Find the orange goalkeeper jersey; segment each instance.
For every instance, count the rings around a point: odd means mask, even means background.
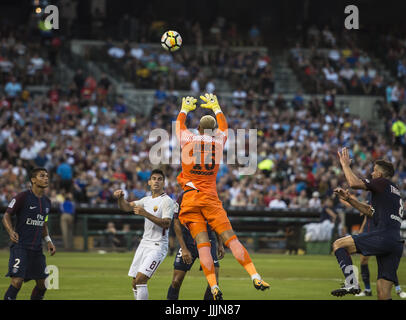
[[[220,163],[222,158],[224,146],[227,139],[227,120],[222,112],[216,113],[218,128],[213,135],[206,135],[194,134],[187,129],[186,124],[186,113],[180,112],[177,118],[176,130],[176,134],[181,147],[182,172],[177,177],[178,182],[184,190],[194,188],[204,193],[209,193],[217,196],[216,178]]]

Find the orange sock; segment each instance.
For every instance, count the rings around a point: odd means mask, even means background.
[[[202,267],[202,269],[211,288],[217,285],[217,280],[216,280],[214,263],[211,254],[211,247],[210,243],[206,242],[207,243],[201,243],[197,245],[199,256],[200,263]]]
[[[236,259],[245,269],[249,274],[251,277],[257,273],[256,269],[250,257],[248,252],[245,248],[240,242],[235,235],[228,239],[225,243],[225,245],[231,249],[233,255]]]

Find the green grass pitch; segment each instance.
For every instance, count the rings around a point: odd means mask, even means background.
[[[220,263],[220,286],[225,300],[270,300],[279,299],[286,300],[309,299],[313,300],[338,299],[346,300],[351,299],[376,299],[376,281],[377,267],[375,257],[371,257],[369,262],[373,297],[358,298],[351,295],[341,298],[337,298],[330,295],[331,290],[338,288],[343,281],[343,277],[334,256],[309,255],[299,256],[292,256],[272,254],[252,254],[251,256],[259,272],[265,280],[271,284],[271,289],[263,292],[255,290],[249,277],[241,266],[235,261],[230,252],[227,252],[225,257]],[[51,258],[46,252],[47,264],[57,266],[59,271],[59,290],[48,290],[45,299],[50,300],[132,300],[131,279],[127,274],[134,253],[109,253],[105,254],[57,252],[55,256]],[[168,255],[148,284],[150,300],[162,300],[166,299],[167,290],[172,278],[174,257]],[[179,299],[184,300],[202,300],[206,285],[204,275],[200,270],[197,260],[192,269],[185,278],[180,294]],[[0,293],[2,298],[11,280],[6,277],[9,254],[8,250],[1,250],[0,255],[0,269],[4,275],[0,278]],[[400,283],[406,291],[406,258],[403,257],[398,270],[398,275]],[[35,282],[31,281],[24,284],[17,299],[28,299]],[[359,266],[359,258],[356,254],[353,259],[355,265]],[[393,289],[392,299],[400,299]]]

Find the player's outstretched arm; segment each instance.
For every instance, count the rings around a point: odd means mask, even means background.
[[[374,212],[374,210],[372,206],[366,203],[361,202],[357,200],[357,199],[354,195],[350,194],[348,190],[345,190],[341,188],[336,188],[334,191],[340,198],[348,203],[354,208],[358,210],[361,214],[361,215],[365,215],[371,217],[373,216]]]
[[[344,174],[348,183],[350,187],[350,188],[357,189],[362,189],[366,190],[367,189],[363,181],[355,175],[351,169],[350,164],[351,164],[351,160],[349,156],[348,149],[344,147],[341,151],[342,152],[338,151],[338,154],[342,168],[343,168]]]
[[[133,211],[133,205],[129,202],[124,199],[124,191],[120,189],[115,191],[114,190],[113,197],[118,200],[118,205],[120,209],[126,212],[130,212]]]
[[[188,131],[187,127],[186,126],[186,119],[188,112],[192,111],[196,109],[196,104],[197,100],[193,97],[189,96],[182,98],[182,103],[181,110],[178,115],[176,122],[176,134],[177,138],[181,145],[182,145],[182,133],[186,132],[187,134],[191,135],[192,133]]]
[[[210,94],[206,93],[205,95],[200,96],[201,100],[202,100],[206,103],[199,105],[203,108],[211,109],[216,115],[217,120],[219,129],[220,130],[224,132],[228,129],[228,126],[226,118],[223,112],[222,111],[217,99],[216,95],[210,93]]]

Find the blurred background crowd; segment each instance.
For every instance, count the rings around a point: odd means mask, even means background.
[[[261,23],[242,26],[219,15],[209,24],[193,21],[178,21],[185,47],[173,55],[156,46],[151,46],[167,27],[169,23],[155,19],[151,24],[125,14],[116,27],[116,33],[103,33],[110,24],[103,18],[97,19],[97,9],[91,27],[86,33],[66,14],[61,22],[71,27],[60,33],[48,33],[19,28],[3,23],[0,30],[0,202],[4,205],[28,184],[27,172],[37,166],[48,168],[51,178],[51,201],[62,203],[67,198],[94,206],[114,203],[112,192],[119,187],[125,189],[130,199],[136,199],[148,194],[146,182],[152,169],[149,159],[149,151],[154,142],[149,140],[149,134],[155,127],[171,131],[171,122],[175,120],[180,107],[181,96],[178,91],[188,90],[196,97],[205,92],[217,93],[231,129],[257,129],[258,167],[254,175],[240,176],[237,165],[221,165],[217,179],[219,194],[226,206],[243,207],[298,208],[319,207],[331,197],[335,187],[344,183],[336,152],[342,146],[350,147],[354,166],[360,175],[367,177],[376,158],[390,159],[396,166],[395,182],[404,190],[406,175],[405,107],[406,35],[395,30],[381,34],[368,42],[356,33],[322,24],[309,26],[289,36],[288,45],[289,64],[302,87],[291,99],[276,91],[272,51]],[[103,62],[110,68],[99,77],[77,67],[67,86],[62,85],[55,73],[60,62],[70,63],[60,56],[71,38],[90,36],[94,39],[102,39],[104,44],[85,53],[84,61]],[[335,103],[337,94],[378,96],[383,131],[377,130],[374,126]],[[122,96],[115,94],[110,75],[115,75],[139,89],[154,89],[154,108],[150,114],[133,112]],[[174,199],[181,192],[175,180],[181,165],[171,164],[163,166],[167,175],[166,191]],[[218,86],[220,79],[232,94],[232,99],[224,100]],[[195,128],[202,112],[198,111],[188,117],[188,127]],[[35,94],[29,89],[37,85],[48,86],[47,94]],[[61,2],[62,6],[80,6],[79,2]],[[314,92],[322,95],[304,98]]]

